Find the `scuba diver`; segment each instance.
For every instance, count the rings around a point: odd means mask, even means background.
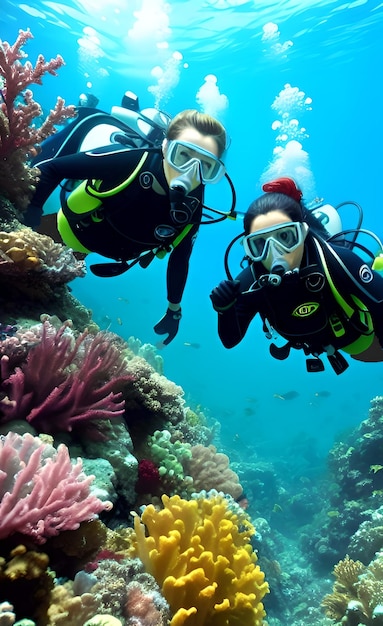
[[[231,187],[234,207],[235,197],[234,190],[221,158],[226,148],[226,132],[221,123],[209,115],[192,109],[182,111],[171,120],[167,115],[155,109],[139,110],[137,97],[130,92],[125,92],[121,107],[113,107],[110,115],[90,107],[70,131],[65,127],[62,132],[62,142],[55,134],[32,164],[41,171],[40,180],[25,216],[25,223],[37,229],[42,216],[44,204],[53,191],[65,180],[61,193],[61,207],[57,215],[57,227],[62,240],[75,251],[84,254],[95,252],[116,261],[91,265],[90,270],[97,275],[106,277],[119,275],[137,263],[144,268],[156,257],[161,258],[170,252],[167,269],[167,311],[154,328],[156,334],[168,336],[160,343],[168,345],[177,334],[181,317],[181,301],[187,279],[190,256],[200,225],[220,221],[229,215],[203,205],[205,185],[219,182],[225,175]],[[220,218],[203,222],[204,208],[219,214]]]
[[[243,237],[242,242],[248,264],[234,281],[227,267],[228,279],[221,282],[210,294],[214,309],[218,312],[218,330],[221,341],[226,348],[233,348],[243,339],[253,318],[259,313],[263,321],[263,329],[269,339],[276,339],[276,333],[288,341],[284,345],[270,344],[270,354],[281,361],[289,356],[291,348],[303,350],[307,358],[306,365],[309,372],[324,371],[324,365],[319,355],[325,354],[336,374],[342,373],[349,365],[340,350],[361,361],[377,362],[383,360],[383,277],[351,249],[356,245],[367,253],[364,247],[347,240],[347,234],[357,230],[345,231],[331,236],[321,220],[301,203],[302,193],[291,178],[280,178],[263,185],[264,194],[252,203],[244,216],[244,232],[235,238]],[[369,231],[359,230],[374,237],[381,247],[379,239]]]

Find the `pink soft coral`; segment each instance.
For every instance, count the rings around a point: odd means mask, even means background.
[[[12,373],[8,372],[8,358],[5,354],[0,361],[0,369],[3,380],[1,387],[5,395],[0,402],[0,424],[17,419],[26,419],[38,432],[51,434],[60,431],[70,431],[74,429],[95,438],[100,434],[95,420],[101,420],[121,416],[124,412],[124,403],[121,392],[123,386],[132,381],[132,375],[126,375],[123,361],[117,348],[107,334],[101,332],[94,336],[89,335],[85,330],[75,341],[66,324],[57,331],[47,320],[43,326],[41,342],[29,351],[26,361]]]
[[[66,446],[62,443],[57,450],[52,446],[29,434],[20,435],[11,432],[0,438],[0,540],[16,532],[32,537],[38,543],[44,543],[47,538],[59,534],[60,531],[77,529],[81,522],[93,519],[103,510],[109,510],[112,506],[110,502],[102,502],[90,493],[89,487],[94,477],[84,475],[80,458],[73,466]]]
[[[40,53],[34,67],[28,60],[23,65],[21,60],[26,58],[26,54],[21,50],[25,43],[33,37],[30,31],[20,30],[16,42],[12,45],[5,41],[0,41],[0,76],[2,80],[2,101],[0,105],[0,156],[2,163],[0,175],[0,189],[17,208],[25,209],[34,190],[34,185],[37,178],[38,170],[28,166],[27,161],[30,157],[37,154],[36,147],[45,139],[55,131],[54,124],[59,124],[69,117],[74,117],[76,113],[75,106],[66,107],[63,99],[59,97],[54,108],[49,114],[43,124],[38,128],[32,125],[33,120],[43,114],[40,105],[34,101],[32,91],[26,88],[32,84],[42,84],[42,77],[47,73],[57,75],[56,71],[65,63],[59,54],[47,63]]]

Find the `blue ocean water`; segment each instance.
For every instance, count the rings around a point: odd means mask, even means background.
[[[383,92],[381,77],[383,5],[377,1],[245,0],[68,0],[61,2],[31,0],[25,4],[2,0],[0,38],[13,43],[20,28],[29,28],[34,36],[25,49],[33,62],[40,52],[48,59],[61,53],[66,63],[57,77],[45,76],[43,85],[34,89],[35,98],[49,111],[59,95],[75,105],[81,92],[91,92],[101,100],[99,106],[108,112],[128,88],[139,95],[141,107],[157,106],[172,115],[185,108],[196,107],[217,115],[226,126],[232,142],[225,161],[237,193],[237,209],[243,212],[260,192],[261,181],[280,167],[299,181],[309,202],[317,196],[334,205],[350,200],[362,204],[365,226],[383,237],[380,188],[382,177],[381,147],[383,142],[381,115]],[[210,290],[225,276],[223,259],[227,245],[242,229],[241,219],[201,228],[192,257],[180,331],[175,341],[162,352],[166,376],[183,387],[189,404],[200,407],[220,425],[220,442],[237,459],[256,451],[266,456],[283,458],[300,452],[303,443],[305,458],[324,459],[333,442],[367,415],[371,398],[383,392],[383,365],[354,363],[339,377],[328,366],[323,373],[307,374],[303,355],[296,353],[282,363],[271,358],[259,322],[254,322],[242,344],[229,351],[222,347],[216,333],[217,320],[209,299]],[[157,261],[144,271],[134,268],[125,275],[110,279],[97,278],[91,274],[72,283],[74,295],[93,311],[96,322],[126,338],[133,336],[154,345],[158,339],[152,328],[165,311],[165,262]],[[227,207],[231,197],[223,182],[211,192],[211,202],[220,208]],[[345,225],[356,223],[353,207],[342,210]],[[239,254],[229,257],[232,273],[238,272]],[[52,200],[49,211],[57,210],[57,198]]]

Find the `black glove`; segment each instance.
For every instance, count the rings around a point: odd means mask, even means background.
[[[218,312],[224,311],[228,309],[234,305],[240,292],[240,281],[236,280],[224,280],[211,292],[210,297],[213,304],[213,308]]]
[[[158,334],[162,335],[168,333],[168,337],[161,342],[165,345],[167,345],[172,341],[176,335],[178,331],[180,320],[182,316],[181,312],[181,308],[175,311],[168,308],[165,315],[163,317],[154,327],[154,331]]]

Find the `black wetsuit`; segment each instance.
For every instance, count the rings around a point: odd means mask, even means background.
[[[154,232],[158,225],[174,226],[170,216],[169,188],[164,175],[162,153],[160,149],[150,149],[146,160],[138,174],[130,184],[120,191],[102,199],[102,209],[98,213],[102,220],[96,222],[88,218],[80,222],[74,231],[77,238],[85,248],[112,259],[125,260],[133,259],[143,252],[159,247],[160,243]],[[65,179],[80,181],[85,180],[102,180],[99,191],[111,190],[126,180],[136,167],[145,151],[140,149],[130,150],[113,145],[107,147],[63,157],[55,158],[36,164],[41,172],[40,181],[27,212],[28,222],[32,225],[37,224],[42,214],[43,205],[56,187]],[[202,212],[203,186],[199,185],[184,201],[195,209],[191,219],[193,226],[176,247],[170,253],[167,272],[167,297],[170,302],[177,303],[181,301],[187,277],[189,261],[194,241],[199,228]],[[179,226],[177,235],[184,229]]]
[[[317,244],[310,233],[306,238],[304,256],[298,273],[287,273],[282,278],[281,284],[275,287],[267,285],[259,289],[255,289],[257,278],[267,273],[262,263],[253,263],[243,270],[236,279],[240,281],[240,293],[234,305],[219,313],[218,322],[219,337],[225,347],[232,348],[242,340],[250,323],[257,313],[267,320],[275,331],[290,342],[292,347],[305,349],[307,354],[319,354],[325,351],[325,346],[333,346],[336,350],[344,348],[360,337],[362,329],[358,322],[359,318],[357,314],[350,318],[336,300],[324,271],[317,246],[319,244],[323,252],[330,275],[338,291],[351,306],[351,294],[359,298],[371,314],[375,334],[383,347],[383,277],[373,271],[354,253],[346,247],[329,244],[316,238]]]

